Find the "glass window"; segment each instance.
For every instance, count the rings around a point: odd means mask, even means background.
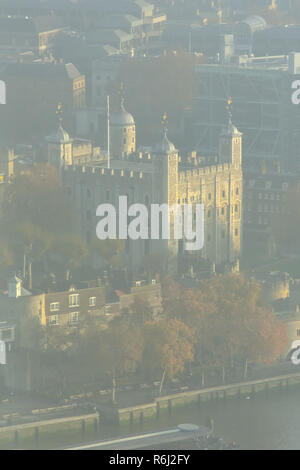
[[[58,315],[52,315],[48,317],[48,324],[51,325],[57,325],[59,324],[59,320]]]
[[[53,311],[58,311],[60,308],[60,302],[54,302],[50,303],[50,309],[51,313]]]
[[[69,307],[74,307],[79,306],[79,294],[71,294],[73,295],[69,295]]]
[[[72,312],[70,313],[69,314],[69,324],[73,324],[78,323],[79,319],[79,312]]]

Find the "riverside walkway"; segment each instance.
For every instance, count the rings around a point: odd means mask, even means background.
[[[171,413],[173,407],[194,403],[200,406],[202,402],[212,400],[243,396],[250,396],[256,393],[276,389],[285,390],[293,385],[300,384],[300,370],[299,372],[258,379],[242,382],[216,386],[193,390],[186,390],[182,392],[163,396],[155,398],[152,402],[140,405],[123,408],[119,408],[115,407],[113,411],[119,422],[142,422],[149,417],[158,416],[164,409]],[[27,435],[34,434],[34,443],[38,448],[40,440],[44,433],[49,434],[58,432],[67,426],[65,432],[67,437],[68,432],[76,429],[78,433],[78,442],[85,443],[88,437],[90,444],[93,445],[99,436],[99,430],[107,424],[107,418],[96,405],[94,410],[80,414],[52,419],[36,419],[35,421],[5,426],[0,426],[0,441],[10,435],[10,440],[14,441],[13,447],[17,448],[22,445],[22,441]],[[99,448],[100,442],[98,441],[95,448]],[[106,441],[105,445],[109,445]]]

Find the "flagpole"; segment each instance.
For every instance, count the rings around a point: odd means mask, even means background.
[[[110,169],[110,98],[108,94],[107,99],[107,155],[108,165],[108,169]]]

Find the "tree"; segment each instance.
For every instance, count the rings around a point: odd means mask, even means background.
[[[123,260],[124,250],[125,246],[124,241],[116,239],[117,240],[110,239],[104,240],[100,240],[96,237],[91,244],[91,254],[99,256],[103,261],[105,265],[108,269],[116,267],[120,267],[124,265],[124,258]]]
[[[81,261],[88,253],[86,245],[81,238],[80,239],[77,235],[68,233],[69,234],[63,234],[59,236],[54,240],[52,248],[54,252],[59,258],[60,262],[63,266],[65,272],[69,274],[71,270],[79,266]]]
[[[143,298],[142,296],[136,296],[132,304],[130,304],[127,308],[123,310],[122,315],[127,316],[128,320],[131,324],[136,325],[143,326],[147,322],[151,321],[153,318],[153,309],[150,304],[148,300]]]
[[[79,329],[72,329],[65,326],[56,325],[54,326],[48,325],[43,328],[43,340],[41,356],[42,375],[43,381],[46,384],[48,378],[48,384],[52,389],[57,391],[60,395],[64,393],[68,383],[76,377],[78,383],[80,380],[78,376],[82,376],[81,370],[78,366],[77,357],[75,353],[79,335]]]
[[[198,286],[191,289],[183,288],[170,279],[165,280],[163,287],[163,302],[164,314],[171,318],[178,318],[190,327],[195,333],[196,340],[195,349],[195,358],[202,368],[202,384],[204,384],[204,370],[211,367],[221,367],[223,381],[225,381],[226,369],[232,370],[243,361],[244,365],[244,375],[247,375],[247,366],[249,361],[266,362],[275,361],[283,350],[286,343],[285,326],[278,322],[264,301],[260,285],[254,280],[248,280],[242,275],[228,274],[199,282]]]
[[[17,174],[7,188],[3,205],[3,216],[1,220],[1,244],[7,254],[6,258],[16,266],[26,266],[26,261],[33,262],[43,260],[51,253],[63,255],[64,262],[67,266],[74,261],[74,253],[84,255],[83,242],[78,240],[74,235],[76,218],[72,208],[63,191],[60,187],[56,168],[47,164],[36,164],[31,171]]]
[[[145,345],[143,359],[143,365],[147,372],[161,372],[160,394],[162,391],[166,376],[171,379],[179,373],[184,371],[185,365],[194,360],[194,344],[195,338],[192,330],[180,320],[173,318],[169,319],[161,319],[147,323],[145,326]]]
[[[112,384],[112,402],[116,403],[116,397],[117,379],[125,374],[134,373],[141,361],[143,348],[143,337],[140,328],[131,324],[122,318],[118,318],[111,321],[108,327],[104,329],[100,329],[92,322],[90,326],[94,325],[86,333],[84,341],[85,359],[86,365],[94,376],[105,373],[111,378]]]

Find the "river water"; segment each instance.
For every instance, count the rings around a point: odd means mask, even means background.
[[[157,430],[164,430],[182,423],[204,424],[208,415],[214,419],[215,436],[222,437],[227,441],[235,441],[239,444],[241,449],[258,450],[268,449],[272,450],[287,449],[300,450],[300,384],[289,389],[281,391],[275,390],[260,393],[252,397],[233,398],[224,400],[220,399],[216,401],[187,406],[181,408],[173,409],[171,416],[167,413],[156,419],[140,424],[134,425],[129,431],[127,427],[119,429],[118,435],[132,434]]]

